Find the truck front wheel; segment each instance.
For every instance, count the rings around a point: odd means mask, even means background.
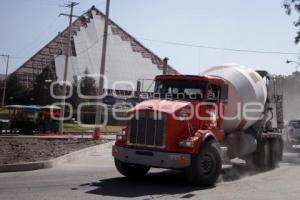
[[[129,178],[140,178],[146,175],[147,173],[150,169],[150,167],[142,165],[127,163],[121,161],[117,159],[115,159],[115,165],[118,171],[123,175]]]
[[[208,142],[203,144],[200,151],[197,155],[193,155],[191,161],[191,166],[186,169],[185,174],[188,182],[192,184],[192,185],[201,186],[205,185],[209,186],[213,186],[217,180],[220,174],[222,166],[222,162],[220,152],[220,150],[216,141],[210,141]]]

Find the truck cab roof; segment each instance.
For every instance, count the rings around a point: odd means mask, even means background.
[[[159,75],[155,77],[155,80],[199,80],[208,81],[220,84],[225,84],[225,83],[224,79],[221,78],[216,76],[200,75]]]

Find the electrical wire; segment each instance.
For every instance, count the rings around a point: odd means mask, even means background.
[[[210,46],[199,44],[191,44],[179,42],[170,41],[160,40],[150,39],[141,37],[137,37],[137,39],[146,41],[164,44],[171,45],[182,46],[186,47],[199,48],[215,50],[224,51],[238,52],[245,53],[249,53],[266,54],[270,54],[289,55],[299,55],[299,53],[294,52],[290,52],[272,51],[258,50],[240,49],[229,48],[221,47]]]

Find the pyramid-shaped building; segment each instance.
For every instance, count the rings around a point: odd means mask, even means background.
[[[113,89],[128,90],[128,83],[132,83],[135,87],[138,80],[142,80],[142,90],[148,90],[153,87],[152,79],[157,75],[162,74],[164,64],[162,59],[144,46],[133,37],[110,19],[109,21],[108,42],[107,47],[106,66],[105,75],[107,83],[104,87],[107,91]],[[102,40],[105,17],[103,13],[93,6],[85,13],[73,22],[71,44],[72,54],[69,61],[67,80],[72,82],[74,77],[83,76],[86,69],[92,74],[99,74],[100,68],[102,45]],[[30,87],[35,77],[39,74],[48,66],[55,66],[55,72],[58,80],[62,80],[63,76],[65,57],[67,50],[68,36],[67,38],[68,27],[64,31],[60,32],[57,36],[34,55],[15,71],[21,81],[25,86]],[[167,74],[178,74],[178,72],[169,65],[167,68]],[[125,84],[122,86],[122,81]],[[117,88],[114,86],[118,84]]]

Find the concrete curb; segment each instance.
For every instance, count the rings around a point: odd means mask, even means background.
[[[56,167],[64,163],[67,163],[78,159],[89,154],[97,152],[101,148],[103,148],[101,146],[109,144],[113,142],[108,142],[106,143],[105,143],[82,149],[53,159],[44,161],[36,162],[20,163],[16,164],[0,165],[0,173],[3,172],[10,172],[27,171],[31,171],[40,169],[44,169]]]

